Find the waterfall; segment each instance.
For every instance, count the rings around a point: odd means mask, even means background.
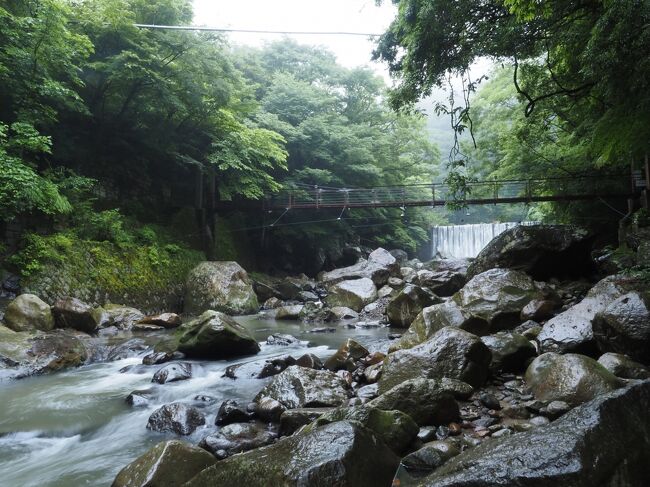
[[[458,225],[437,226],[432,228],[432,257],[455,258],[471,258],[476,257],[481,250],[494,238],[507,229],[512,228],[518,225],[531,225],[538,222],[524,222],[520,223],[510,222],[502,223],[489,223]]]

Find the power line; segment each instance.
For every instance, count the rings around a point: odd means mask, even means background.
[[[133,24],[135,27],[147,29],[176,30],[205,31],[215,32],[238,33],[264,34],[287,35],[328,35],[351,36],[379,37],[382,34],[372,33],[353,32],[341,31],[284,31],[266,30],[225,28],[205,26],[182,26],[147,24]]]

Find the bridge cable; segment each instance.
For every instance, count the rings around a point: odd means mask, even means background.
[[[244,29],[226,28],[206,26],[180,25],[168,25],[144,24],[134,23],[133,26],[143,29],[176,30],[201,31],[232,33],[272,34],[275,35],[327,35],[350,36],[379,37],[383,34],[373,33],[356,32],[344,31],[280,31],[272,30]]]

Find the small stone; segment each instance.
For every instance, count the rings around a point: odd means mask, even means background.
[[[215,424],[219,426],[223,426],[234,423],[245,422],[249,420],[249,414],[239,406],[237,402],[233,400],[226,400],[221,405],[215,419]]]
[[[149,390],[137,390],[132,392],[126,397],[125,402],[129,405],[133,407],[143,407],[148,405],[150,401],[151,396],[153,395],[153,391]]]
[[[418,434],[418,439],[424,443],[435,440],[436,438],[436,427],[426,426],[421,428]]]
[[[267,345],[274,345],[287,346],[294,345],[300,343],[300,340],[293,336],[288,334],[273,334],[268,337],[266,341]]]
[[[142,363],[145,365],[156,365],[164,363],[169,361],[173,359],[173,354],[168,352],[153,352],[143,357]]]
[[[506,436],[510,436],[512,433],[512,431],[506,427],[495,432],[490,435],[494,438],[497,438]]]
[[[158,370],[154,375],[151,382],[156,382],[160,384],[164,384],[168,382],[172,382],[190,379],[192,375],[192,365],[189,363],[180,362],[169,364]]]
[[[568,412],[572,408],[569,404],[563,401],[553,401],[547,405],[546,410],[546,414],[552,419],[557,418]]]
[[[498,399],[493,395],[489,393],[482,393],[479,397],[480,402],[489,409],[497,410],[501,410],[501,405]]]
[[[444,426],[439,426],[436,430],[436,439],[440,440],[444,440],[450,436],[450,430],[448,427]]]
[[[450,423],[448,427],[449,431],[449,435],[454,436],[456,436],[460,434],[462,430],[461,426],[457,423]]]
[[[542,426],[550,423],[549,419],[543,416],[535,416],[529,420],[529,423],[535,426]]]

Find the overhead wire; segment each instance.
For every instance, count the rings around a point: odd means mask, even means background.
[[[244,29],[228,28],[205,26],[179,25],[171,25],[143,24],[135,23],[134,26],[139,28],[148,29],[173,30],[204,31],[216,32],[233,33],[261,34],[282,35],[327,35],[350,36],[379,37],[383,34],[373,33],[343,31],[293,31],[275,30],[253,29]]]

